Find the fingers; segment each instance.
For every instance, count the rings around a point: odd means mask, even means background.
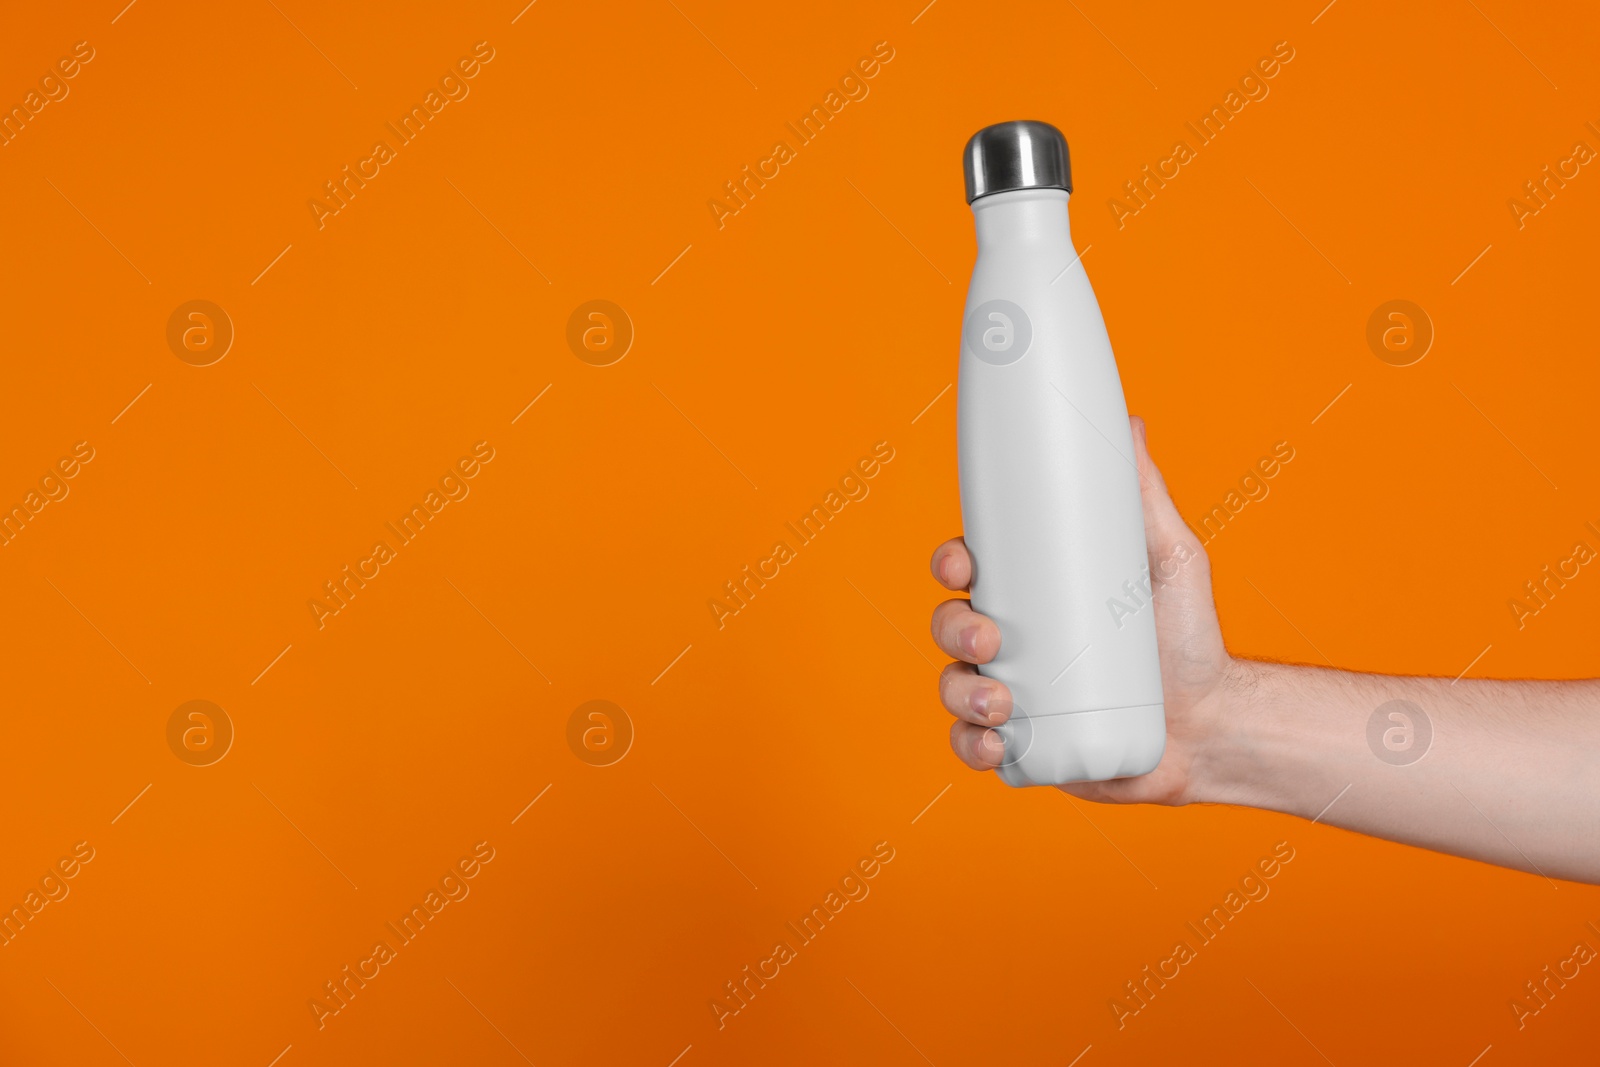
[[[1007,721],[1012,705],[1009,690],[999,682],[979,676],[973,664],[989,662],[1000,651],[1000,635],[996,623],[972,610],[969,601],[957,599],[940,604],[934,611],[931,628],[935,643],[947,654],[963,662],[949,664],[939,677],[940,700],[957,719],[951,730],[950,743],[958,759],[973,770],[986,771],[1001,765],[1005,748],[999,734],[990,727]],[[962,538],[955,538],[937,547],[929,564],[933,575],[946,589],[965,592],[972,582],[972,559]]]
[[[941,703],[953,714],[970,723],[986,726],[998,726],[1011,716],[1012,700],[1009,690],[1003,683],[980,676],[975,667],[964,663],[950,663],[941,673],[939,687]]]
[[[941,650],[952,657],[970,663],[984,663],[993,659],[1000,649],[1000,635],[997,625],[990,619],[971,610],[970,601],[955,599],[940,604],[933,613],[931,630],[934,641]]]
[[[972,561],[963,538],[957,537],[946,542],[938,547],[933,554],[930,564],[933,575],[944,587],[953,591],[964,591],[969,588],[972,577]]]
[[[959,760],[972,769],[982,771],[992,770],[1000,765],[1004,757],[1004,747],[998,731],[957,720],[952,726],[950,738],[952,748]]]
[[[1000,633],[994,621],[972,610],[969,600],[953,599],[935,608],[930,629],[938,648],[961,662],[949,664],[941,674],[939,685],[941,703],[957,717],[950,734],[951,746],[958,759],[973,770],[986,771],[1001,765],[1005,748],[999,734],[989,727],[1005,722],[1011,714],[1012,704],[1009,691],[1002,683],[981,677],[972,665],[991,661],[1000,649]],[[962,538],[954,538],[936,548],[929,565],[935,579],[952,591],[966,591],[970,586],[973,574],[972,558]]]

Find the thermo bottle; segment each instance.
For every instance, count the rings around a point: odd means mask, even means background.
[[[983,128],[965,149],[966,194],[975,218],[978,252],[965,308],[959,370],[958,459],[965,540],[975,562],[971,604],[997,622],[1002,636],[999,654],[979,671],[1008,685],[1014,699],[1013,717],[999,729],[1006,750],[999,777],[1014,786],[1103,780],[1149,773],[1163,756],[1166,731],[1140,490],[1124,396],[1102,315],[1070,235],[1068,208],[1071,185],[1068,146],[1060,131],[1043,122],[1015,121]]]

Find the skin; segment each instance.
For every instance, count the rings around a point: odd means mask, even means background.
[[[1231,655],[1223,639],[1212,593],[1210,565],[1202,546],[1177,511],[1148,450],[1143,420],[1131,419],[1152,575],[1156,576],[1154,605],[1168,733],[1166,751],[1156,770],[1141,777],[1060,786],[1073,796],[1102,803],[1228,803],[1277,811],[1392,840],[1555,878],[1600,884],[1600,681],[1510,681],[1387,676],[1249,660]],[[968,599],[951,599],[934,609],[931,633],[940,648],[955,659],[939,677],[939,699],[955,717],[949,740],[958,759],[977,771],[993,770],[1004,756],[997,727],[1011,716],[1011,696],[1003,684],[980,675],[976,667],[997,655],[1003,637],[994,621],[972,610]],[[1432,728],[1431,745],[1417,761],[1397,766],[1378,758],[1368,744],[1368,723],[1376,708],[1395,699],[1421,707]],[[931,559],[932,575],[948,590],[966,592],[972,579],[972,560],[961,538],[941,544]]]

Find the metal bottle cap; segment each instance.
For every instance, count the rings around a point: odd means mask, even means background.
[[[1032,188],[1057,188],[1072,192],[1068,145],[1063,135],[1053,126],[1043,122],[1023,120],[1002,123],[982,128],[968,141],[964,154],[964,164],[967,202],[998,192]]]

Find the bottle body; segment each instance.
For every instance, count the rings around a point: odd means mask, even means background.
[[[1101,780],[1149,773],[1161,759],[1166,733],[1139,480],[1120,379],[1094,294],[1070,238],[1065,189],[1024,189],[983,196],[973,202],[979,248],[963,321],[958,404],[958,454],[965,539],[974,559],[973,608],[995,619],[1001,631],[1001,652],[979,672],[1007,684],[1015,701],[1012,719],[999,729],[1007,750],[999,775],[1012,786]]]

